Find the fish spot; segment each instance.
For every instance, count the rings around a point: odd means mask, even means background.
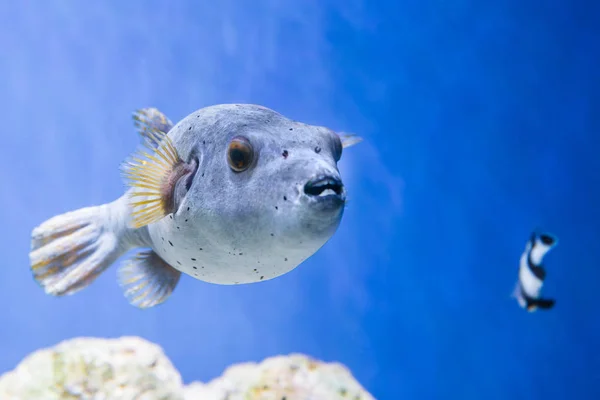
[[[293,131],[293,128],[289,128],[289,131]]]
[[[287,201],[287,197],[285,196],[283,196],[283,200],[286,201]]]
[[[242,251],[241,253],[240,251],[239,255],[243,255]]]
[[[203,172],[201,176],[204,177],[205,174]]]
[[[187,211],[191,210],[190,209],[190,207],[187,207]]]
[[[284,159],[288,157],[289,153],[287,150],[285,150],[282,152],[282,157],[283,155]]]
[[[166,240],[164,238],[164,237],[161,237],[162,241]]]
[[[204,146],[205,144],[205,140],[204,139],[202,143],[203,143]]]
[[[171,246],[173,247],[174,246],[172,242],[170,241],[168,241]]]
[[[197,267],[195,266],[191,267],[196,270],[197,270]]]
[[[275,209],[278,210],[278,206],[275,206]]]
[[[188,219],[185,219],[185,222],[188,222]]]
[[[262,276],[261,275],[260,280],[263,280],[264,278],[264,276]]]
[[[257,269],[255,267],[254,272],[257,272]]]
[[[204,248],[199,248],[200,251],[204,250],[202,249]]]
[[[317,146],[316,146],[314,150],[317,154],[321,152],[321,147]]]
[[[179,225],[178,227],[177,225],[177,229],[180,229]]]
[[[270,234],[273,238],[274,234],[273,233]]]
[[[200,267],[203,269],[206,267],[202,266]]]
[[[192,261],[196,261],[196,259],[195,258],[191,258]]]
[[[177,262],[176,260],[177,264],[181,265],[181,264],[178,260]]]
[[[288,261],[288,258],[284,258],[284,261]]]
[[[191,130],[192,128],[192,126],[189,126],[188,130]]]
[[[170,219],[173,219],[172,213],[170,216],[169,214]]]

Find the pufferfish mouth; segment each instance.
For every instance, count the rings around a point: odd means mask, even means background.
[[[312,179],[305,184],[304,189],[305,194],[311,197],[321,198],[325,198],[331,196],[339,197],[343,197],[344,188],[342,183],[340,179],[335,177],[329,176],[319,176]]]

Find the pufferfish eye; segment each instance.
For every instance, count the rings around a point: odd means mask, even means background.
[[[227,157],[230,168],[236,172],[241,172],[247,169],[252,164],[254,157],[254,150],[248,139],[238,136],[233,138],[229,144],[228,149]]]

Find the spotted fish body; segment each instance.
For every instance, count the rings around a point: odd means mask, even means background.
[[[33,230],[30,258],[34,277],[49,295],[72,294],[84,288],[128,250],[140,248],[136,254],[124,262],[119,269],[119,280],[130,303],[141,308],[154,306],[166,300],[175,288],[182,273],[210,283],[230,285],[258,282],[275,278],[292,270],[322,247],[337,230],[343,214],[346,194],[337,165],[344,148],[358,143],[361,139],[355,136],[339,134],[327,128],[293,121],[268,108],[247,104],[226,104],[203,108],[189,115],[175,125],[156,109],[143,109],[133,116],[147,149],[136,151],[123,165],[123,173],[130,187],[122,197],[109,204],[81,209],[54,217]]]

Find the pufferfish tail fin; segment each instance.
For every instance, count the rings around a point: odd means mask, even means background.
[[[119,233],[112,229],[111,207],[112,203],[98,206],[88,207],[65,213],[49,219],[33,229],[31,236],[30,264],[34,279],[39,283],[47,294],[56,296],[71,295],[88,286],[126,250],[120,241]]]

